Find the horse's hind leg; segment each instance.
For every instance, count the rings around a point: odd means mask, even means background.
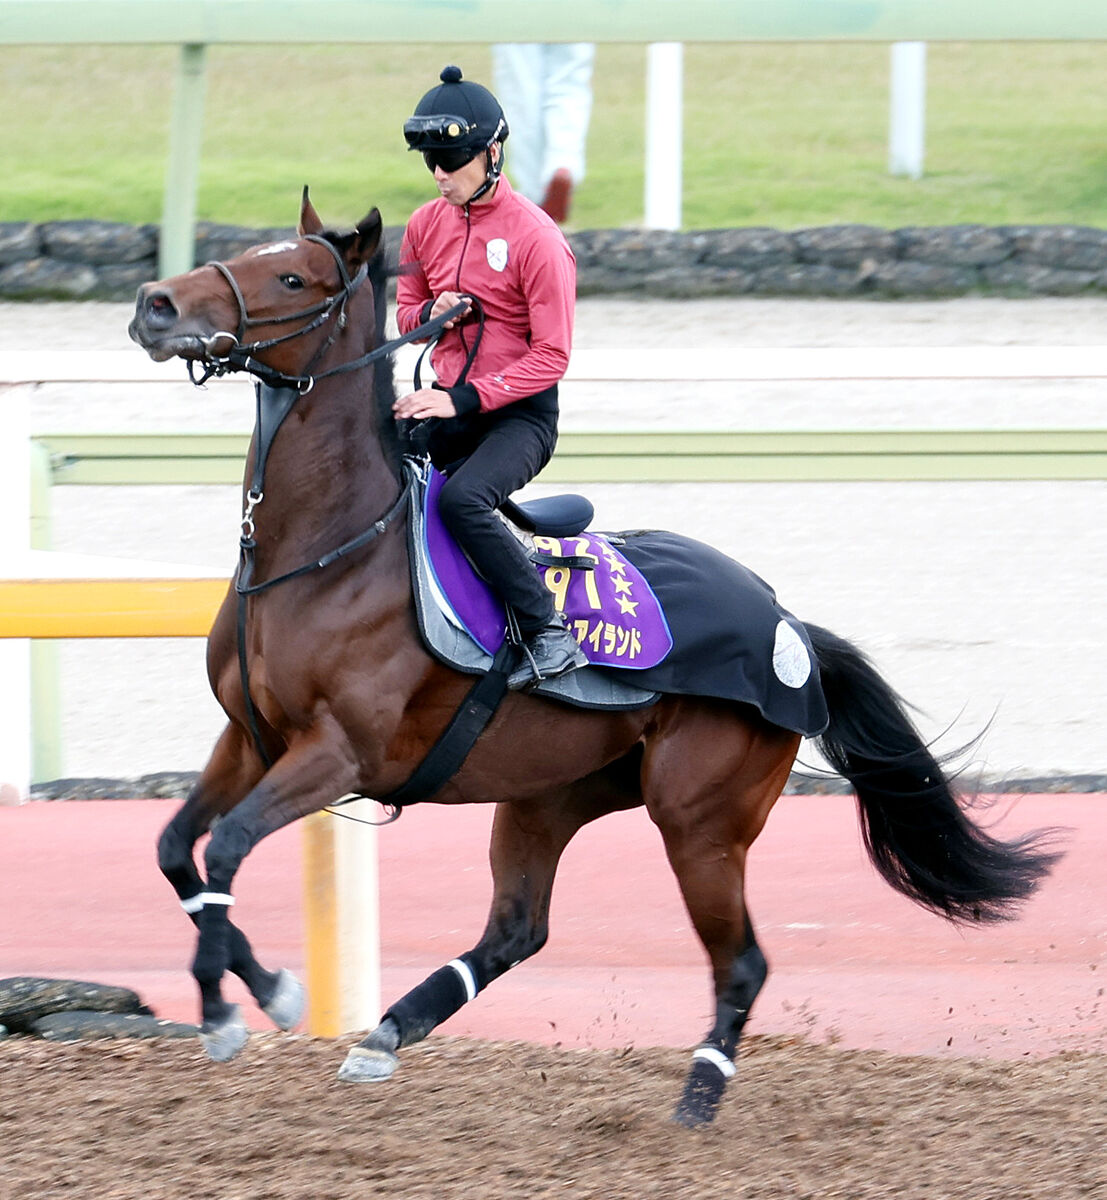
[[[745,856],[786,782],[800,739],[755,717],[746,722],[735,709],[705,701],[682,701],[658,736],[648,742],[643,767],[643,793],[649,813],[659,828],[693,925],[710,958],[715,998],[715,1021],[696,1051],[674,1119],[685,1126],[703,1125],[714,1118],[728,1079],[735,1073],[734,1060],[747,1016],[767,976],[768,966],[755,938],[744,896]]]
[[[235,726],[227,726],[196,786],[161,834],[158,843],[158,865],[178,895],[183,909],[197,926],[209,893],[195,863],[194,845],[219,817],[230,810],[249,792],[261,776],[262,768]],[[242,980],[262,1010],[280,1029],[292,1029],[301,1019],[305,1005],[303,984],[288,970],[268,971],[259,963],[247,938],[237,926],[228,921],[228,969]]]
[[[554,878],[562,852],[581,827],[604,814],[640,804],[636,774],[616,763],[604,772],[584,780],[563,791],[524,804],[504,803],[498,805],[493,825],[490,853],[494,890],[490,913],[481,940],[470,950],[439,969],[387,1010],[379,1026],[351,1050],[338,1075],[348,1083],[388,1079],[399,1065],[396,1050],[421,1040],[499,977],[540,950],[547,940],[549,907]]]

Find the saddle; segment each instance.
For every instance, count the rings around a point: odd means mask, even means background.
[[[521,539],[591,664],[626,667],[628,671],[648,669],[666,656],[673,645],[660,605],[645,579],[599,535],[583,533],[593,516],[592,503],[578,495],[562,495],[523,502],[507,501],[499,510]],[[409,552],[419,628],[426,646],[439,659],[457,670],[477,675],[486,672],[505,643],[511,619],[502,601],[479,575],[443,525],[437,509],[437,497],[444,479],[430,464],[409,460],[408,469],[414,474],[409,517]],[[543,681],[531,692],[581,707],[626,710],[652,704],[659,696],[655,690],[584,667],[565,676]]]

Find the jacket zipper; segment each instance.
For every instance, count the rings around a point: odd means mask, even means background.
[[[465,209],[466,231],[459,257],[455,274],[455,289],[459,294],[461,291],[461,272],[471,233],[471,219],[470,206],[466,204]],[[458,335],[467,359],[469,352],[469,347],[463,325],[458,325]]]

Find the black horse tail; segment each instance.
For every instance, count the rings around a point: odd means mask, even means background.
[[[855,788],[864,842],[873,865],[891,886],[914,901],[956,922],[994,922],[1012,917],[1019,903],[1029,897],[1060,856],[1050,848],[1055,831],[1038,831],[1009,842],[998,840],[973,823],[963,810],[950,779],[911,721],[904,702],[856,646],[810,623],[806,627],[818,661],[829,714],[829,727],[815,742],[832,767]]]

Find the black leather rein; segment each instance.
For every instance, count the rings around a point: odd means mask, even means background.
[[[194,360],[188,362],[189,379],[199,387],[213,377],[243,370],[256,378],[256,454],[251,484],[247,492],[240,539],[240,558],[233,585],[238,598],[236,627],[239,670],[248,725],[257,751],[267,769],[274,764],[263,742],[256,709],[250,694],[247,649],[248,599],[275,586],[326,567],[378,539],[403,511],[415,479],[406,466],[400,494],[391,507],[366,530],[319,558],[260,583],[253,582],[256,544],[253,510],[263,500],[265,472],[272,441],[299,398],[311,390],[317,380],[364,369],[411,341],[438,336],[446,324],[463,313],[467,306],[462,302],[431,320],[353,360],[312,374],[310,368],[332,344],[346,325],[346,304],[368,276],[364,263],[352,280],[340,252],[325,238],[309,234],[305,239],[327,247],[336,261],[341,288],[316,306],[280,317],[250,318],[244,296],[232,272],[221,262],[210,263],[230,286],[240,312],[237,333],[217,332],[204,340],[203,374],[198,379],[193,370]],[[257,353],[317,330],[337,312],[337,328],[312,356],[302,375],[287,375],[257,360]],[[307,323],[283,335],[247,344],[242,342],[251,326],[281,324],[304,319]],[[233,346],[224,354],[216,354],[214,344],[228,338]]]

